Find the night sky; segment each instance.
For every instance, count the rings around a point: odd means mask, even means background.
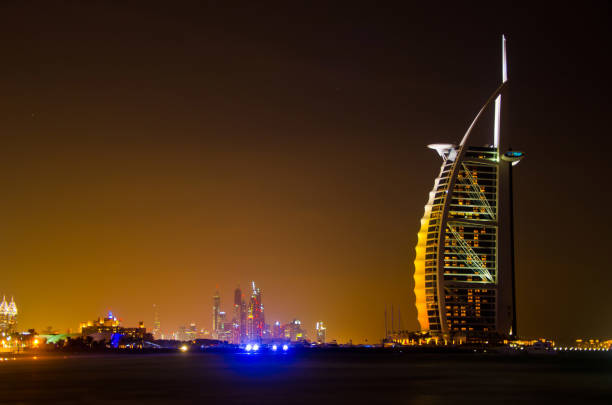
[[[417,329],[413,290],[414,248],[424,206],[442,161],[426,144],[459,141],[475,114],[500,81],[501,33],[508,37],[509,83],[503,100],[502,137],[528,154],[515,173],[518,333],[528,337],[544,336],[565,340],[583,336],[612,337],[610,242],[610,90],[610,9],[607,2],[512,6],[502,2],[425,8],[373,3],[369,5],[285,2],[227,7],[225,3],[121,2],[39,2],[5,1],[0,4],[0,294],[14,295],[20,310],[19,328],[73,328],[112,309],[127,325],[152,324],[154,303],[158,305],[165,334],[191,322],[210,330],[213,292],[218,284],[224,309],[231,312],[232,290],[239,284],[247,295],[251,279],[262,288],[267,321],[300,319],[310,332],[318,319],[327,323],[329,338],[377,341],[384,335],[384,305],[401,308],[403,329]],[[490,110],[473,142],[487,144],[493,114]]]

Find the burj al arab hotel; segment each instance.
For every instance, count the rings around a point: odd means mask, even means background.
[[[490,337],[509,338],[516,336],[516,314],[514,294],[514,275],[512,169],[525,154],[517,151],[503,151],[500,141],[500,127],[502,94],[507,82],[506,39],[502,36],[502,82],[482,107],[458,144],[436,144],[428,145],[443,159],[440,172],[429,195],[418,236],[414,273],[416,302],[420,330],[445,341],[462,342]],[[477,123],[494,104],[494,124],[491,145],[472,146],[470,136]]]

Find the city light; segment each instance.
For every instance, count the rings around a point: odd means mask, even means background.
[[[180,349],[182,352],[186,352],[188,350],[188,346],[186,345],[182,345],[180,348]]]
[[[291,321],[284,324],[277,320],[272,324],[265,324],[264,308],[261,298],[262,294],[261,289],[251,282],[252,290],[250,300],[245,300],[241,288],[234,289],[233,309],[231,317],[229,312],[223,311],[221,305],[222,300],[218,288],[213,295],[212,328],[211,335],[213,339],[226,344],[239,345],[245,352],[256,351],[261,348],[279,350],[283,345],[276,343],[276,349],[272,349],[271,341],[308,342],[306,329],[301,321],[295,318]],[[316,321],[316,340],[318,344],[324,344],[326,339],[326,327],[322,321]],[[175,340],[186,340],[185,331],[176,335]],[[264,347],[260,345],[266,343]]]

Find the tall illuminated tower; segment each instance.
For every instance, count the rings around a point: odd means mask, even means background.
[[[219,292],[217,289],[213,298],[213,302],[212,325],[212,335],[213,339],[217,339],[221,327],[220,314],[220,299]]]
[[[160,339],[161,337],[161,325],[160,323],[158,309],[156,304],[153,305],[154,309],[154,318],[153,329],[152,333],[155,339]]]
[[[241,315],[240,326],[241,324],[240,333],[240,339],[241,343],[245,342],[247,339],[247,326],[248,328],[247,321],[248,311],[246,302],[245,301],[245,296],[246,295],[242,294],[241,305]]]
[[[325,344],[326,340],[326,327],[325,327],[323,322],[320,321],[316,323],[316,335],[317,343],[320,344]]]
[[[233,331],[233,343],[241,343],[244,341],[244,337],[246,333],[246,326],[245,322],[246,316],[244,313],[245,308],[243,302],[241,289],[239,287],[235,289],[234,296],[233,319],[232,321],[234,330]]]
[[[466,132],[459,144],[433,144],[428,147],[436,150],[444,162],[430,192],[418,236],[414,273],[416,302],[420,329],[445,340],[463,341],[494,336],[507,337],[516,335],[514,292],[511,169],[523,157],[523,153],[514,151],[501,153],[500,136],[501,95],[507,81],[505,37],[502,37],[502,82],[480,110]],[[493,141],[491,145],[475,146],[468,144],[470,133],[486,109],[495,100]]]
[[[247,320],[247,333],[249,341],[260,341],[263,334],[265,325],[264,310],[262,302],[262,297],[261,290],[255,286],[254,280],[252,283],[252,292],[249,305]]]

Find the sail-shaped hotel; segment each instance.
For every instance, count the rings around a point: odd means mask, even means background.
[[[437,151],[443,162],[428,199],[418,236],[414,273],[416,302],[421,330],[439,340],[461,342],[497,337],[505,338],[516,336],[516,314],[514,298],[514,269],[512,201],[512,167],[523,157],[523,153],[515,151],[501,152],[500,133],[501,99],[507,80],[505,37],[502,37],[502,82],[480,110],[459,144],[433,144],[428,147]],[[483,146],[471,146],[470,134],[482,115],[494,104],[494,130],[492,144]]]

